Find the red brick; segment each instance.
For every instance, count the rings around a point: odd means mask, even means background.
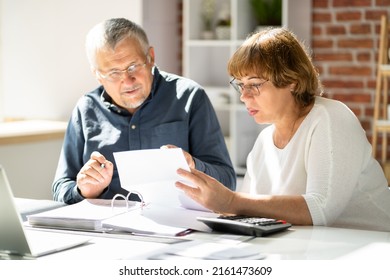
[[[352,59],[352,54],[350,53],[343,53],[337,52],[335,53],[324,53],[318,54],[318,52],[315,56],[317,61],[351,61]]]
[[[312,19],[313,17],[313,22],[330,22],[331,20],[331,14],[327,13],[319,13],[313,12]]]
[[[367,62],[371,61],[371,53],[358,53],[356,59],[357,57],[357,61],[363,62]]]
[[[382,6],[386,8],[390,7],[390,0],[375,0],[376,6]],[[318,0],[312,0],[315,2]]]
[[[312,42],[312,48],[331,48],[333,45],[333,41],[331,40],[319,40],[314,39]]]
[[[365,115],[369,116],[373,116],[373,108],[369,107],[366,107],[364,111]]]
[[[366,7],[371,6],[371,0],[335,0],[332,2],[334,7],[345,7],[349,8],[354,7]]]
[[[350,30],[351,34],[371,34],[371,25],[367,24],[353,24],[350,26]]]
[[[313,8],[325,8],[329,7],[329,3],[328,2],[330,1],[326,0],[313,0],[312,5]]]
[[[365,19],[368,20],[378,20],[378,24],[382,15],[385,15],[389,12],[384,9],[380,9],[382,10],[369,10],[365,11]]]
[[[365,93],[357,94],[359,93],[350,94],[336,93],[335,95],[334,93],[334,98],[343,102],[350,102],[367,103],[367,104],[371,103],[371,98],[369,94],[363,94]]]
[[[364,85],[362,81],[353,81],[349,80],[345,81],[341,80],[322,80],[323,83],[326,88],[333,88],[333,89],[337,88],[346,89],[350,89],[363,88]]]
[[[373,48],[373,46],[374,44],[372,39],[347,39],[343,40],[339,40],[337,46],[343,48]]]
[[[329,73],[333,75],[338,75],[359,76],[359,77],[363,76],[367,76],[371,75],[372,71],[371,67],[348,66],[332,66],[334,67],[329,67]]]
[[[323,34],[322,33],[322,28],[321,28],[318,26],[313,26],[312,29],[312,36],[319,35]]]
[[[376,79],[374,80],[369,80],[367,83],[367,88],[374,89],[376,88]]]
[[[362,19],[362,15],[361,12],[351,12],[345,11],[347,12],[340,12],[336,14],[336,20],[339,21],[360,21]]]
[[[342,35],[346,34],[346,30],[345,26],[328,26],[326,29],[326,34],[329,35]]]

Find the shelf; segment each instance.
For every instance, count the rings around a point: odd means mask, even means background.
[[[202,39],[202,31],[204,27],[201,16],[203,0],[184,0],[183,5],[183,74],[197,82],[204,87],[214,107],[224,135],[235,170],[240,175],[245,174],[246,159],[258,135],[266,125],[260,125],[255,122],[241,102],[239,96],[229,84],[231,78],[227,72],[227,65],[228,61],[235,51],[256,28],[256,23],[252,14],[250,0],[215,0],[216,5],[213,23],[214,28],[218,20],[218,14],[226,7],[230,7],[230,40]],[[302,41],[310,42],[311,28],[311,0],[304,0],[296,1],[282,0],[282,25],[287,27],[299,36]]]
[[[44,141],[52,139],[63,139],[67,125],[67,122],[52,121],[42,120],[27,120],[23,121],[6,122],[0,123],[0,145],[12,144],[30,142],[40,141]]]

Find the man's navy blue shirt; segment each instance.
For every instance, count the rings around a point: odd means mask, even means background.
[[[114,152],[134,150],[159,148],[163,145],[172,144],[177,146],[188,152],[193,156],[196,168],[215,178],[229,188],[235,191],[236,183],[236,177],[216,114],[207,95],[201,86],[189,79],[161,71],[154,66],[154,78],[150,96],[133,115],[126,110],[115,105],[102,86],[82,96],[73,111],[67,129],[54,181],[52,187],[54,199],[69,204],[75,203],[84,199],[79,193],[76,183],[76,177],[79,171],[90,158],[92,152],[97,151],[104,155],[106,159],[114,163],[114,171],[112,181],[99,198],[109,199],[118,193],[126,195],[127,191],[121,188],[118,173],[113,156]]]

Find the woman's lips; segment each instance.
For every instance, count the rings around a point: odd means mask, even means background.
[[[247,110],[250,116],[253,116],[257,114],[259,110],[251,109],[252,108],[247,108]]]

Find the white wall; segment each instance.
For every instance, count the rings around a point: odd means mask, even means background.
[[[180,44],[179,27],[178,25],[180,21],[177,8],[180,1],[178,0],[148,0],[143,2],[143,26],[148,35],[150,43],[155,49],[156,59],[156,63],[161,69],[181,75],[181,62],[178,58],[178,55],[181,48]]]
[[[84,49],[84,43],[85,35],[92,26],[105,19],[112,17],[125,17],[143,25],[149,34],[151,44],[155,45],[158,65],[166,70],[177,71],[177,62],[178,39],[173,37],[177,34],[176,28],[177,0],[166,0],[162,1],[150,0],[109,0],[0,0],[0,103],[0,117],[31,118],[38,118],[58,120],[67,120],[74,105],[79,96],[97,86],[96,82],[89,69]]]
[[[3,38],[2,34],[3,32],[1,28],[2,28],[3,10],[3,0],[0,0],[0,122],[2,121],[4,117],[3,114],[4,108],[3,93],[2,95],[3,89],[3,84],[2,65],[2,54]]]
[[[46,141],[27,143],[23,143],[4,145],[0,145],[0,164],[4,167],[11,185],[14,196],[23,198],[46,199],[52,199],[52,195],[51,186],[55,172],[61,147],[63,142],[60,138]]]

